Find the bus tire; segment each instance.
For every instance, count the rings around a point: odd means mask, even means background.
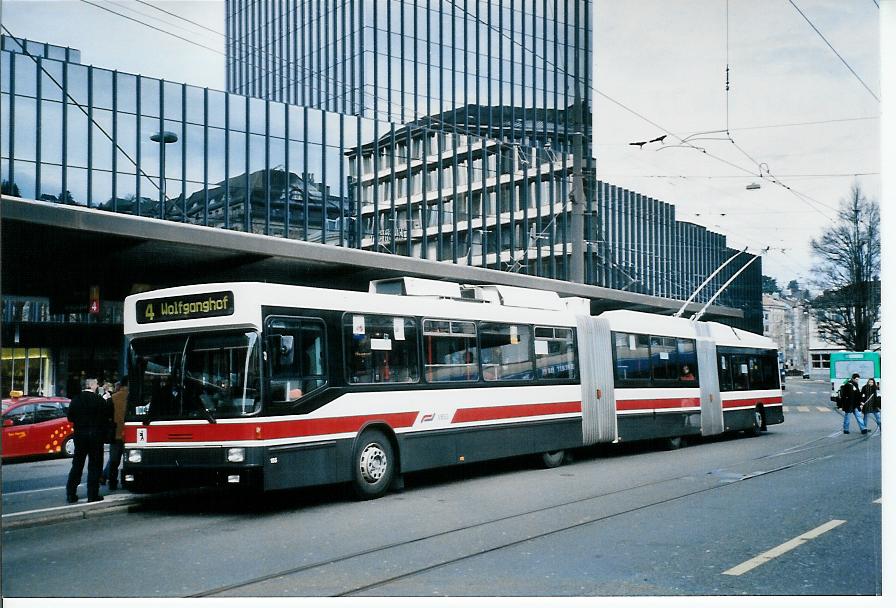
[[[764,428],[766,428],[765,424],[763,411],[757,406],[753,412],[753,425],[749,432],[750,436],[754,437],[758,437],[761,433]]]
[[[383,495],[388,491],[395,473],[395,454],[391,443],[383,432],[376,430],[368,430],[363,433],[357,442],[352,459],[352,488],[359,499],[366,500],[377,498]]]
[[[665,449],[670,451],[680,449],[683,445],[683,438],[679,436],[675,437],[668,437],[663,440],[663,442]]]
[[[547,469],[555,468],[563,464],[566,459],[566,451],[561,449],[553,452],[543,452],[540,456],[540,460],[543,467]]]

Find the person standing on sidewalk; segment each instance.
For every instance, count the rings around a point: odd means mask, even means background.
[[[854,416],[862,434],[866,434],[867,430],[863,421],[859,414],[861,407],[861,392],[858,385],[859,373],[854,373],[849,381],[845,382],[841,387],[839,393],[839,402],[840,408],[844,411],[843,428],[843,434],[849,434],[850,414]]]
[[[112,404],[97,393],[98,381],[94,378],[88,378],[82,391],[71,400],[68,413],[68,420],[73,424],[74,430],[73,436],[75,445],[75,451],[66,487],[66,496],[69,503],[78,502],[77,488],[81,481],[85,460],[88,468],[87,483],[88,502],[96,502],[104,499],[99,495],[99,485],[103,464],[104,442],[112,422]]]
[[[123,453],[124,443],[123,439],[125,414],[128,394],[128,377],[124,375],[118,384],[117,390],[112,393],[111,398],[115,430],[110,442],[109,458],[101,476],[100,482],[103,486],[108,482],[109,491],[116,491],[119,485],[118,471]]]

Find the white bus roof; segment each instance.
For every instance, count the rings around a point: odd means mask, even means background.
[[[124,307],[124,334],[129,335],[147,335],[208,328],[232,329],[237,328],[261,328],[261,306],[397,315],[418,316],[433,318],[482,320],[571,326],[575,324],[575,316],[563,308],[558,310],[512,307],[490,302],[395,295],[252,282],[203,284],[163,289],[127,296]],[[232,293],[232,314],[170,321],[137,322],[137,305],[152,300],[177,301],[178,296],[217,294]]]
[[[777,345],[769,338],[743,330],[715,322],[692,321],[687,319],[626,310],[617,310],[603,312],[600,317],[608,320],[612,330],[618,331],[689,338],[696,338],[707,333],[697,331],[699,325],[708,329],[708,336],[720,346],[772,349],[777,349]]]

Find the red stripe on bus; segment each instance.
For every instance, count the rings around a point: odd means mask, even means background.
[[[458,409],[452,419],[452,423],[476,422],[482,421],[505,419],[581,412],[581,402],[570,402],[553,403],[541,404],[534,404]]]
[[[383,422],[393,428],[406,428],[412,426],[417,417],[418,411],[392,414],[278,421],[272,422],[248,422],[236,424],[207,424],[151,425],[146,427],[148,443],[167,442],[198,442],[239,441],[296,437],[304,437],[358,432],[367,422]],[[125,426],[125,442],[136,442],[138,426]]]
[[[783,397],[756,397],[752,398],[723,400],[723,408],[739,407],[744,406],[753,406],[759,403],[766,405],[783,404]]]
[[[700,407],[700,397],[694,398],[677,398],[655,399],[639,399],[623,400],[617,401],[617,410],[662,409],[689,407]]]

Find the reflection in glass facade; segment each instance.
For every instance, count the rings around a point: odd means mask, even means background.
[[[61,61],[22,48],[0,51],[2,186],[3,194],[208,226],[567,280],[571,246],[569,198],[573,165],[571,143],[576,121],[571,92],[575,82],[590,81],[590,2],[570,2],[567,13],[582,30],[559,20],[554,5],[467,3],[427,3],[389,2],[390,11],[377,11],[377,36],[367,41],[351,33],[334,39],[321,28],[311,37],[332,50],[364,45],[360,55],[318,53],[304,44],[315,74],[365,74],[367,86],[331,89],[301,105],[207,89]],[[675,219],[674,206],[596,180],[593,160],[584,163],[586,196],[585,279],[586,283],[682,300],[731,253],[723,236]],[[747,318],[736,324],[761,331],[761,267],[754,263],[717,302],[746,310]],[[357,0],[338,4],[321,22],[354,15],[357,32],[371,32],[372,3]],[[288,79],[286,71],[248,78],[243,59],[228,64],[233,89],[238,78],[288,82],[292,94],[309,94],[319,86]],[[590,86],[580,88],[586,149],[591,149]],[[284,67],[298,62],[301,39],[289,38],[285,35],[267,49],[291,47]],[[177,142],[161,145],[150,138],[160,130],[176,133]],[[466,35],[445,36],[438,47],[421,41],[467,27]],[[388,70],[383,55],[402,58],[403,72]],[[244,3],[228,2],[228,32],[236,36],[233,10]],[[454,72],[424,63],[440,56],[446,67],[454,56]],[[582,78],[552,65],[562,57],[561,66],[579,65]],[[473,48],[446,50],[449,40],[467,41]],[[431,26],[441,9],[443,28],[426,28],[425,13]],[[715,281],[717,288],[735,271],[726,269]],[[301,28],[320,26],[299,16]],[[373,99],[385,95],[392,101],[383,105]],[[497,34],[512,27],[514,37]],[[714,291],[707,287],[698,301]],[[247,91],[259,95],[274,89]]]

